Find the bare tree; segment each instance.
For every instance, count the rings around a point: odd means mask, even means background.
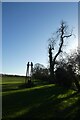
[[[68,31],[68,27],[64,21],[62,21],[61,24],[60,28],[57,30],[56,34],[57,38],[56,36],[57,39],[52,38],[50,39],[49,48],[49,55],[50,69],[50,74],[53,78],[54,76],[54,71],[57,57],[59,56],[62,51],[62,46],[63,48],[65,38],[68,38],[72,36],[72,32],[69,33]],[[57,51],[57,52],[54,57],[52,55],[54,48],[55,50],[54,46],[55,48],[55,43],[58,38],[59,38],[59,47]]]

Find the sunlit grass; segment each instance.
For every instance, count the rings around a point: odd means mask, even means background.
[[[0,77],[0,84],[2,84],[2,77]]]
[[[64,98],[70,95],[71,93],[71,95],[75,93],[77,91],[69,90],[68,92],[63,94],[64,95],[61,94],[57,97],[60,98]]]
[[[2,78],[2,84],[12,84],[16,83],[14,84],[19,83],[25,83],[25,77],[18,77],[12,76],[14,77],[8,76],[10,77],[4,76]]]

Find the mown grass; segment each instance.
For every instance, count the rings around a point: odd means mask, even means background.
[[[43,85],[39,83],[40,84],[31,88],[22,88],[22,89],[18,87],[17,89],[10,89],[8,88],[12,86],[15,85],[11,83],[11,81],[13,82],[13,80],[12,80],[9,82],[9,80],[7,77],[7,82],[5,78],[3,79],[5,79],[3,83],[4,83],[3,86],[4,88],[5,83],[8,83],[6,86],[9,85],[5,91],[4,89],[2,94],[3,98],[2,97],[3,102],[2,106],[3,106],[2,112],[3,120],[19,119],[26,120],[30,119],[33,120],[35,119],[40,120],[48,120],[52,119],[54,120],[58,119],[71,120],[79,120],[80,114],[80,98],[79,93],[75,92],[77,91],[69,90],[68,89],[58,86],[58,85],[43,83]],[[19,79],[20,78],[15,78],[14,82],[16,85],[16,86],[20,86],[19,85],[18,83],[16,84],[15,82],[19,82],[18,81]],[[23,79],[22,82],[23,80],[22,85],[24,82],[24,78],[22,78],[19,80]],[[20,80],[19,83],[21,83]]]
[[[19,86],[25,83],[25,77],[21,77],[11,76],[3,76],[2,79],[2,91],[6,91],[18,89]]]
[[[27,84],[27,79],[24,77],[20,76],[16,77],[17,76],[3,76],[2,79],[2,83],[1,81],[0,85],[4,86],[2,87],[2,91],[8,91],[13,90],[17,90],[23,88],[21,86],[25,84],[25,81]],[[48,82],[44,81],[42,82],[41,80],[37,80],[33,79],[32,81],[34,84],[34,86],[40,86],[38,85],[48,84]],[[26,81],[24,80],[26,79]]]

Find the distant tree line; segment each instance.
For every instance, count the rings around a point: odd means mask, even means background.
[[[15,75],[5,74],[0,75],[3,77],[24,77],[26,76],[19,75]]]

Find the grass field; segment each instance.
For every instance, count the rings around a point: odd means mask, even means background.
[[[80,116],[80,94],[75,91],[66,89],[66,88],[61,87],[57,85],[51,84],[49,84],[45,82],[44,83],[39,81],[34,80],[35,86],[31,88],[24,88],[18,87],[26,82],[24,77],[13,77],[7,76],[9,77],[3,77],[2,80],[2,86],[3,90],[2,95],[2,112],[3,120],[20,119],[22,118],[22,120],[34,120],[54,120],[58,119],[71,120],[79,120]]]

